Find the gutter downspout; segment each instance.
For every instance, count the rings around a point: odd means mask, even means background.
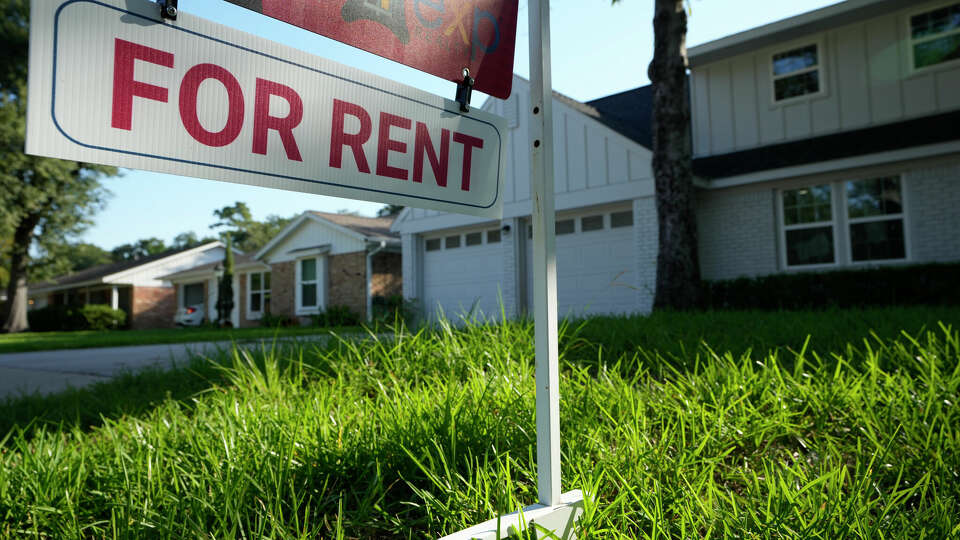
[[[372,297],[371,293],[372,289],[372,259],[377,253],[386,248],[386,241],[380,241],[378,245],[373,249],[367,252],[366,261],[366,318],[368,322],[372,320]]]

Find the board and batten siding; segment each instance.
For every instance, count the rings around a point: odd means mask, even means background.
[[[553,104],[554,174],[557,211],[592,205],[602,204],[653,194],[650,151],[555,97]],[[482,109],[507,118],[509,128],[506,170],[503,184],[504,218],[530,215],[529,150],[529,125],[530,107],[529,82],[515,77],[513,93],[507,101],[489,98]],[[412,208],[398,228],[403,232],[410,230],[411,222],[423,220],[444,222],[438,228],[482,223],[484,219],[465,216],[456,220],[438,220],[434,218],[452,215],[438,211]],[[421,230],[431,230],[432,226]]]
[[[302,253],[298,255],[297,250],[306,250],[320,246],[329,245],[331,255],[361,251],[365,251],[365,242],[356,235],[350,234],[310,219],[306,219],[289,235],[271,249],[264,257],[265,261],[269,264],[292,261],[303,256]]]
[[[728,153],[768,145],[863,128],[960,109],[960,64],[953,62],[915,72],[910,64],[909,18],[913,14],[942,6],[944,2],[910,3],[905,9],[737,56],[692,68],[691,83],[694,155],[698,157]],[[818,45],[823,92],[808,98],[798,98],[774,104],[771,71],[772,55],[813,43]]]

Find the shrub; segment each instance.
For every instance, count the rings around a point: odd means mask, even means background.
[[[416,301],[411,299],[406,299],[401,295],[392,295],[390,296],[374,296],[372,299],[372,318],[374,322],[387,323],[392,323],[398,319],[409,324],[416,319],[419,311]]]
[[[313,326],[322,327],[349,326],[359,325],[361,322],[360,316],[351,310],[348,306],[338,305],[329,306],[324,312],[311,316]]]
[[[65,331],[72,331],[83,330],[86,326],[86,322],[78,308],[71,306],[54,305],[28,311],[28,321],[31,331],[40,332]]]
[[[91,330],[104,330],[115,329],[123,327],[126,322],[126,313],[118,309],[114,309],[109,306],[100,304],[90,304],[82,307],[79,311],[85,323],[85,328]]]
[[[771,275],[754,278],[743,278],[704,282],[704,307],[711,309],[737,309],[792,310],[917,305],[960,305],[960,289],[957,285],[960,274],[960,263],[915,265],[823,272],[809,272]]]
[[[261,316],[259,322],[260,326],[273,328],[280,327],[289,327],[297,324],[293,318],[282,315],[275,315],[265,311]]]

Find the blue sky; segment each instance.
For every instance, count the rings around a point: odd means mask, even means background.
[[[373,216],[381,204],[297,193],[127,169],[121,177],[105,179],[102,184],[112,193],[105,209],[95,216],[95,225],[79,238],[107,249],[148,237],[157,237],[169,243],[180,232],[195,231],[200,237],[211,233],[208,227],[214,220],[212,211],[241,200],[250,207],[256,220],[271,214],[290,216],[309,210],[335,212],[343,209]],[[624,0],[612,7],[609,0],[551,0],[552,60],[554,89],[582,102],[647,84],[646,68],[652,54],[652,0]],[[219,0],[180,0],[180,10],[376,74],[452,99],[454,84]],[[692,46],[838,2],[834,0],[690,0],[688,46]],[[526,77],[528,73],[526,0],[521,0],[514,72]],[[474,105],[482,103],[486,96],[474,94]]]

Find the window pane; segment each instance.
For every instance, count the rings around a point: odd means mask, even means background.
[[[487,244],[494,243],[499,243],[501,240],[501,231],[498,229],[487,230]]]
[[[575,223],[573,219],[567,219],[565,220],[557,221],[555,225],[555,235],[561,235],[570,234],[575,232]]]
[[[784,210],[784,225],[791,225],[829,221],[832,219],[831,190],[830,184],[803,188],[795,190],[787,190],[783,192]]]
[[[471,246],[478,245],[482,244],[482,232],[475,232],[466,234],[465,238],[465,242],[467,246]]]
[[[914,67],[919,68],[930,66],[960,58],[960,34],[955,34],[914,45]]]
[[[446,249],[451,249],[460,247],[461,241],[459,234],[454,236],[450,236],[446,237],[445,241],[445,245]]]
[[[183,290],[184,292],[183,307],[199,305],[204,303],[203,294],[204,296],[204,288],[203,283],[195,283],[191,284],[185,285]]]
[[[854,261],[862,261],[892,259],[905,259],[905,248],[903,230],[903,222],[900,218],[895,220],[877,221],[850,225],[850,232],[852,256]]]
[[[583,217],[581,221],[581,231],[584,232],[597,230],[601,230],[604,226],[603,221],[603,215],[597,215],[595,216],[591,216]]]
[[[270,272],[267,272],[263,273],[263,280],[264,284],[263,286],[264,290],[270,290],[271,286],[271,274]]]
[[[261,290],[261,274],[255,273],[250,275],[251,280],[250,283],[250,290],[255,291]]]
[[[818,57],[816,45],[810,45],[805,47],[796,49],[782,53],[773,56],[773,71],[774,75],[783,75],[818,65]]]
[[[834,262],[833,230],[831,226],[786,231],[787,262],[789,266],[813,264],[822,264]]]
[[[305,307],[313,307],[317,306],[317,285],[315,284],[305,284],[301,285],[301,305]]]
[[[960,28],[960,3],[911,17],[911,34],[914,39],[932,36],[955,29]]]
[[[305,282],[312,281],[316,281],[316,259],[306,259],[301,261],[301,280]]]
[[[902,205],[899,178],[895,177],[888,177],[847,182],[846,188],[848,203],[848,214],[850,218],[854,218],[898,214],[902,212]]]
[[[633,214],[631,209],[626,211],[611,213],[611,228],[625,227],[629,227],[633,225]]]
[[[261,293],[251,293],[251,299],[250,310],[256,312],[261,311]]]
[[[819,90],[819,79],[818,70],[781,78],[774,81],[775,89],[775,100],[778,101],[794,97],[817,93]]]
[[[426,251],[435,251],[441,249],[441,239],[437,238],[433,238],[431,239],[427,239],[425,243],[425,247]]]

